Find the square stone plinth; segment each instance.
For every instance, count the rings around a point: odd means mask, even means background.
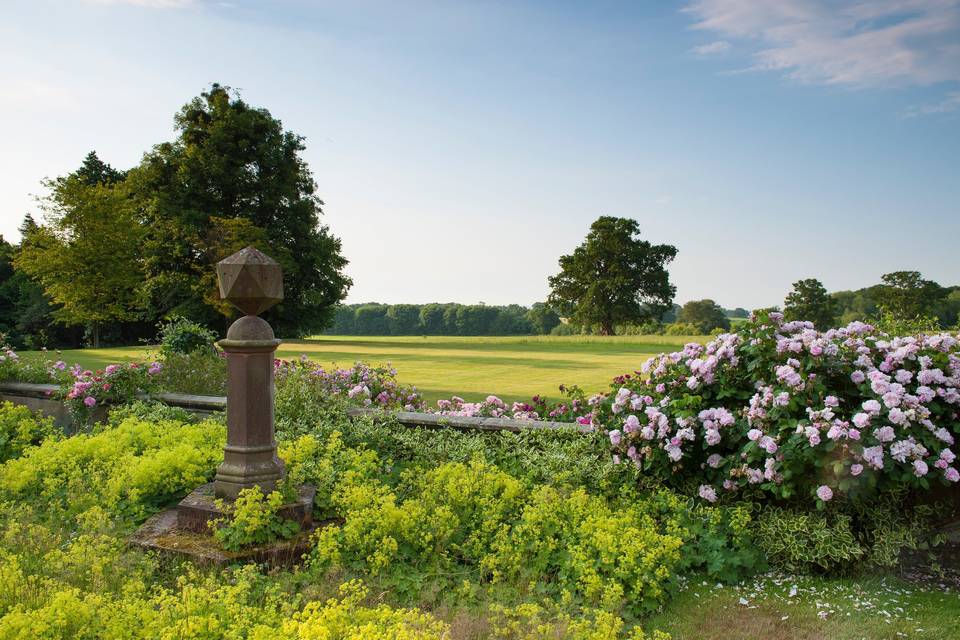
[[[215,503],[214,487],[213,483],[208,483],[197,488],[181,501],[177,507],[177,527],[182,530],[200,533],[209,533],[208,521],[228,516],[230,512],[229,507],[226,511],[218,509]],[[312,485],[302,485],[298,491],[298,497],[295,502],[284,505],[279,509],[278,514],[282,519],[297,521],[303,529],[307,529],[312,523],[312,506],[316,491]],[[228,507],[230,501],[225,501]]]
[[[329,520],[319,523],[313,522],[312,511],[315,488],[309,485],[300,486],[297,501],[283,506],[278,512],[281,518],[298,521],[302,530],[291,539],[248,548],[235,552],[225,551],[218,545],[209,528],[208,521],[231,515],[229,502],[222,511],[216,507],[213,487],[211,483],[197,488],[176,506],[151,517],[132,536],[130,543],[145,549],[185,556],[198,563],[224,566],[235,563],[246,562],[264,563],[274,566],[287,566],[298,563],[309,549],[310,535],[315,529],[332,524],[341,524],[343,520]]]
[[[197,564],[223,566],[239,563],[254,563],[280,567],[298,564],[309,550],[311,533],[317,528],[335,523],[331,521],[309,526],[291,539],[253,547],[234,552],[222,550],[210,533],[200,533],[179,529],[177,525],[178,516],[176,507],[154,515],[139,528],[129,542],[143,549],[187,557]]]

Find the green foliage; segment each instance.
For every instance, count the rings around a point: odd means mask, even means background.
[[[534,333],[541,335],[547,335],[551,333],[554,328],[560,325],[560,319],[558,314],[548,305],[542,302],[538,302],[533,304],[529,311],[526,314],[526,318],[531,325]]]
[[[543,604],[527,603],[512,607],[494,605],[491,609],[492,638],[497,639],[528,640],[613,640],[624,637],[628,640],[671,640],[669,635],[655,630],[652,635],[647,636],[639,626],[634,627],[624,636],[624,624],[623,620],[601,609],[587,608],[574,617],[555,604],[546,599]]]
[[[909,323],[917,319],[935,318],[942,329],[956,325],[960,311],[960,286],[944,287],[932,281],[923,279],[918,272],[906,271],[884,274],[882,283],[854,291],[843,291],[831,293],[831,298],[836,301],[840,314],[839,324],[843,326],[854,320],[874,322],[888,318],[894,322],[905,321]]]
[[[241,490],[235,501],[229,504],[221,499],[216,501],[217,508],[228,513],[226,517],[210,521],[209,525],[218,544],[227,551],[238,551],[246,547],[261,545],[294,537],[301,530],[298,522],[281,518],[277,511],[286,503],[283,492],[275,491],[265,494],[258,486]]]
[[[129,186],[119,180],[119,174],[90,154],[79,171],[44,183],[49,192],[43,201],[46,215],[44,226],[34,226],[24,238],[14,262],[16,267],[41,284],[45,292],[56,306],[55,318],[66,324],[91,324],[94,328],[93,346],[99,346],[98,328],[100,323],[134,319],[140,316],[141,303],[136,290],[143,277],[140,247],[145,229],[139,224],[134,199]]]
[[[784,315],[787,320],[806,320],[812,322],[819,330],[826,330],[836,325],[837,319],[837,301],[829,295],[820,281],[812,278],[794,282],[792,291],[786,297],[784,307]]]
[[[335,404],[321,405],[311,418],[306,405],[297,405],[297,412],[291,416],[280,402],[281,393],[278,388],[278,438],[291,442],[305,434],[325,442],[341,441],[346,448],[370,450],[397,470],[435,467],[448,462],[469,463],[476,460],[482,460],[530,484],[549,484],[581,486],[591,492],[614,496],[621,485],[635,482],[635,470],[625,465],[616,465],[604,449],[606,438],[603,434],[553,430],[513,432],[502,431],[484,432],[406,427],[386,417],[370,417],[346,418],[343,407]],[[312,474],[306,482],[317,483],[319,474]]]
[[[335,431],[322,441],[313,435],[303,435],[294,440],[281,441],[278,455],[285,461],[290,485],[312,484],[316,489],[314,507],[317,518],[322,519],[335,516],[334,496],[341,482],[360,483],[372,480],[382,473],[383,465],[374,451],[346,447],[339,433]]]
[[[670,491],[659,489],[650,491],[640,503],[646,511],[660,522],[664,530],[682,539],[684,544],[677,571],[684,573],[697,572],[726,583],[733,583],[766,568],[767,563],[763,553],[753,542],[754,521],[751,512],[751,505],[744,503],[720,507],[708,507]]]
[[[667,245],[655,245],[639,239],[639,226],[635,220],[603,216],[593,223],[585,241],[570,254],[559,258],[560,273],[549,278],[551,292],[547,302],[561,314],[584,326],[599,324],[601,335],[611,335],[616,324],[657,319],[670,307],[675,291],[664,266],[676,256],[677,248]]]
[[[195,350],[189,353],[168,352],[163,355],[162,362],[163,366],[157,377],[157,383],[160,388],[166,391],[202,395],[225,396],[227,383],[226,360],[222,354],[213,348]]]
[[[771,564],[790,571],[834,571],[847,567],[853,562],[862,558],[865,554],[851,527],[851,517],[839,513],[829,517],[821,513],[797,512],[772,507],[761,511],[754,534],[755,543],[767,556]]]
[[[455,303],[418,305],[414,304],[388,304],[367,303],[351,305],[339,305],[335,310],[333,326],[324,333],[334,335],[424,335],[456,335],[463,336],[486,335],[528,335],[534,333],[546,333],[543,327],[553,327],[555,314],[538,302],[532,310],[519,305],[494,306],[481,304],[475,305],[463,305]]]
[[[483,565],[494,581],[535,582],[558,593],[577,593],[589,603],[607,610],[627,609],[637,613],[653,610],[664,597],[675,566],[679,561],[682,541],[679,537],[659,533],[656,521],[637,504],[614,509],[601,498],[591,496],[581,489],[563,491],[550,487],[541,487],[533,493],[513,527],[501,529]],[[542,582],[548,575],[551,579],[546,584]]]
[[[333,306],[343,298],[352,281],[342,272],[347,262],[342,256],[340,241],[320,224],[321,204],[313,177],[301,154],[304,149],[303,138],[287,130],[266,109],[252,107],[227,88],[216,84],[185,105],[175,116],[177,139],[154,146],[126,179],[145,212],[144,226],[152,231],[141,244],[145,274],[140,289],[153,310],[161,316],[178,313],[213,323],[221,313],[232,313],[218,297],[212,264],[251,243],[278,261],[283,267],[285,300],[265,315],[279,335],[296,336],[319,332],[332,320]]]
[[[550,335],[555,336],[567,336],[580,335],[584,333],[583,328],[578,325],[567,323],[562,323],[553,327],[550,332]]]
[[[221,459],[225,432],[222,424],[212,421],[190,424],[171,422],[147,422],[128,419],[115,426],[90,434],[80,434],[64,439],[48,439],[38,446],[25,450],[20,457],[9,461],[0,468],[0,500],[11,500],[40,507],[46,511],[72,519],[95,506],[134,519],[141,519],[208,480]]]
[[[891,312],[896,318],[907,319],[927,316],[933,312],[942,299],[946,297],[947,291],[935,282],[923,279],[920,273],[915,271],[899,271],[883,275],[879,293],[879,298],[887,311]]]
[[[701,335],[700,328],[695,324],[683,322],[674,322],[664,326],[663,333],[666,335],[684,336],[689,335]]]
[[[56,439],[58,432],[53,424],[53,419],[35,414],[25,407],[8,402],[3,402],[0,406],[0,463],[18,457],[29,447],[38,445],[47,439]]]
[[[175,354],[182,355],[190,355],[197,351],[205,351],[209,352],[217,350],[214,344],[218,336],[212,331],[200,324],[192,321],[182,316],[173,316],[166,321],[158,325],[159,331],[158,335],[161,353],[163,357]]]
[[[887,306],[880,304],[877,308],[876,315],[868,319],[880,331],[896,336],[913,335],[931,333],[936,333],[940,331],[939,323],[937,319],[931,316],[923,316],[905,317],[890,310]]]
[[[711,299],[689,301],[683,306],[677,316],[677,323],[690,325],[696,328],[694,335],[708,335],[715,329],[730,330],[730,322],[722,308]]]
[[[145,422],[162,422],[193,423],[201,421],[197,415],[183,408],[169,405],[159,401],[138,399],[111,408],[108,417],[109,425],[115,427],[130,419]]]

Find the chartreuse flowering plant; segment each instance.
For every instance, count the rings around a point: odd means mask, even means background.
[[[594,424],[607,431],[617,460],[633,464],[675,486],[694,486],[701,499],[711,503],[726,495],[810,500],[821,507],[834,500],[855,501],[883,492],[904,489],[927,491],[935,484],[953,484],[960,480],[954,447],[960,432],[960,342],[955,334],[935,333],[893,337],[861,322],[819,333],[807,322],[784,322],[781,313],[760,313],[738,333],[724,334],[705,345],[687,344],[683,351],[657,356],[643,365],[648,377],[628,379],[599,404]]]
[[[257,487],[241,490],[236,500],[230,506],[223,499],[214,502],[221,511],[230,511],[227,517],[211,520],[208,524],[217,543],[227,551],[238,551],[244,548],[292,538],[300,531],[300,525],[297,521],[281,518],[277,512],[287,501],[281,491],[274,491],[266,493]]]

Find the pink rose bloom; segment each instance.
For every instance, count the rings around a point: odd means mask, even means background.
[[[762,432],[757,429],[752,429],[748,432],[747,436],[750,441],[756,441],[762,436]]]
[[[958,482],[960,479],[960,472],[955,468],[949,467],[944,473],[946,479],[951,482]]]
[[[831,500],[833,496],[833,491],[829,486],[825,485],[821,485],[816,492],[818,498],[823,501],[826,502]]]
[[[893,441],[896,437],[895,432],[893,428],[889,426],[885,426],[876,430],[874,434],[878,441],[885,443]]]
[[[857,429],[849,429],[847,433],[848,439],[855,440],[860,440],[860,431]]]
[[[618,446],[621,441],[621,432],[618,430],[612,430],[609,434],[610,441],[613,446]]]
[[[92,407],[96,406],[97,402],[95,398],[91,396],[87,396],[83,401],[85,405],[89,408],[94,408]]]
[[[774,439],[768,436],[764,436],[759,443],[762,448],[769,454],[774,454],[778,450],[778,446]]]
[[[923,460],[915,460],[913,464],[915,477],[922,477],[926,475],[929,471],[928,466]]]
[[[859,476],[862,472],[864,467],[860,464],[855,464],[850,467],[850,472],[852,476]]]
[[[701,498],[711,503],[716,501],[717,497],[715,489],[709,485],[701,485],[699,488],[698,493]]]

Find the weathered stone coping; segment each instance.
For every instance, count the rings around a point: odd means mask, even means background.
[[[404,426],[415,427],[448,428],[464,430],[521,432],[539,430],[564,430],[583,433],[589,432],[591,428],[575,423],[548,421],[519,420],[503,418],[451,416],[420,412],[387,412],[374,408],[353,407],[348,409],[348,415],[354,417],[368,415],[389,416]],[[0,401],[7,400],[27,406],[33,410],[41,410],[46,414],[54,417],[58,425],[66,427],[69,423],[69,413],[63,403],[53,397],[59,390],[58,385],[14,382],[0,382]],[[194,413],[204,415],[226,411],[226,396],[207,396],[176,393],[156,393],[142,398],[156,400],[168,405],[185,409]]]
[[[196,413],[209,414],[225,411],[227,401],[226,396],[209,396],[175,393],[156,393],[148,396],[144,394],[144,399],[149,399],[156,400],[168,405],[182,408]]]

